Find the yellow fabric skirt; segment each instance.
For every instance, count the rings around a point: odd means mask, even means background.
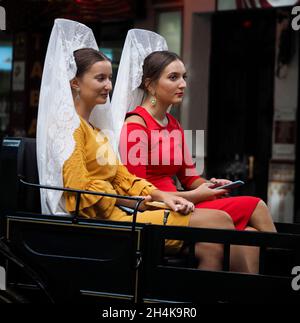
[[[141,223],[149,223],[159,225],[164,225],[164,212],[163,208],[158,210],[149,210],[142,212],[138,212],[136,222]],[[191,213],[187,215],[183,215],[179,213],[171,210],[167,219],[166,225],[175,226],[188,226],[190,221]],[[123,211],[117,207],[115,207],[109,219],[116,221],[121,221],[132,222],[132,216],[127,214]],[[183,244],[183,241],[177,240],[166,240],[165,245],[169,253],[175,253],[179,251]]]

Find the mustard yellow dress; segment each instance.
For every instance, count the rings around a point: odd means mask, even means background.
[[[69,159],[64,163],[63,170],[63,179],[65,187],[85,190],[97,191],[107,193],[132,196],[142,196],[149,195],[152,191],[156,189],[152,184],[145,180],[137,177],[131,174],[123,164],[118,160],[111,147],[106,136],[99,129],[91,127],[85,120],[80,117],[80,126],[74,131],[75,148]],[[80,214],[86,218],[105,219],[130,222],[133,218],[116,206],[116,198],[82,194],[80,204]],[[137,213],[137,222],[163,225],[164,210],[161,209],[157,210],[149,210]],[[183,215],[179,213],[171,211],[167,221],[167,225],[187,226],[190,219],[190,215]],[[75,211],[76,203],[76,195],[73,193],[65,193],[66,208],[71,213]],[[174,248],[180,247],[181,242],[167,240],[167,246]]]

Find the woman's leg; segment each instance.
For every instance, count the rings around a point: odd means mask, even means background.
[[[201,207],[197,210],[205,210],[206,214],[210,210],[215,212],[219,211],[213,207],[224,208],[223,214],[230,215],[233,221],[238,221],[241,228],[243,225],[244,219],[241,215],[246,214],[245,209],[249,207],[249,202],[253,203],[256,202],[256,205],[252,214],[248,214],[247,220],[244,224],[246,228],[242,230],[277,232],[268,208],[265,203],[261,200],[257,203],[257,199],[252,201],[244,200],[248,197],[239,197],[237,198],[231,198],[205,202],[197,205],[197,207]],[[259,266],[259,248],[248,246],[231,246],[231,270],[240,272],[257,273]],[[217,227],[213,225],[209,227],[215,228]],[[218,220],[216,220],[215,225]]]
[[[230,267],[231,271],[241,272],[248,273],[257,274],[259,271],[259,248],[257,247],[238,245],[233,245],[231,246],[231,250]],[[257,231],[257,230],[251,227],[246,227],[244,231]]]
[[[232,246],[232,255],[231,259],[232,261],[232,265],[231,270],[236,271],[240,271],[254,274],[259,272],[259,247],[243,246]],[[247,231],[259,231],[276,232],[276,229],[267,205],[260,199],[253,211],[244,230]],[[241,210],[241,207],[237,208]]]
[[[259,231],[263,231],[276,232],[276,229],[272,219],[271,215],[267,206],[262,200],[260,200],[257,205],[252,214],[249,220],[248,225]]]
[[[259,263],[259,248],[248,246],[231,245],[230,269],[233,271],[249,273],[258,273]],[[225,211],[206,209],[195,209],[195,211],[192,215],[190,221],[189,226],[193,227],[225,229],[235,229],[231,218]],[[199,261],[198,268],[204,270],[222,270],[224,252],[222,244],[198,242],[195,246],[195,255],[198,261]],[[253,228],[247,226],[246,231],[258,231]]]
[[[225,212],[219,210],[203,209],[195,209],[191,217],[189,225],[191,227],[205,228],[224,229],[234,229],[234,225],[230,216]],[[222,270],[223,260],[224,253],[222,244],[212,243],[199,242],[195,244],[195,255],[198,261],[198,268],[204,270]]]

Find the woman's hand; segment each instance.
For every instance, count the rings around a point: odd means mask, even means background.
[[[195,207],[193,203],[181,197],[170,194],[169,194],[164,198],[163,202],[168,205],[171,209],[182,214],[186,215],[190,213],[191,212],[193,212]]]
[[[213,187],[216,187],[228,184],[232,182],[232,181],[225,179],[221,179],[211,178],[209,181],[213,184],[217,185]]]
[[[214,184],[210,183],[203,183],[191,192],[193,194],[194,198],[197,202],[195,203],[204,202],[202,201],[214,200],[228,193],[228,191],[224,189],[214,189]]]
[[[157,190],[156,190],[151,193],[152,199],[153,200],[159,201],[163,202],[173,210],[182,214],[189,214],[189,213],[194,211],[194,204],[186,199],[179,196],[177,196],[171,193],[164,192]]]

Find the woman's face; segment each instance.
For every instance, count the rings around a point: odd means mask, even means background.
[[[112,89],[112,85],[111,81],[112,77],[112,67],[110,61],[98,61],[91,66],[82,76],[78,78],[78,83],[80,90],[80,99],[88,106],[94,106],[97,104],[104,104],[107,100],[109,93]]]
[[[183,99],[184,93],[186,86],[186,70],[183,62],[179,60],[175,60],[165,67],[159,79],[154,87],[155,93],[155,97],[162,103],[168,105],[181,103]]]

